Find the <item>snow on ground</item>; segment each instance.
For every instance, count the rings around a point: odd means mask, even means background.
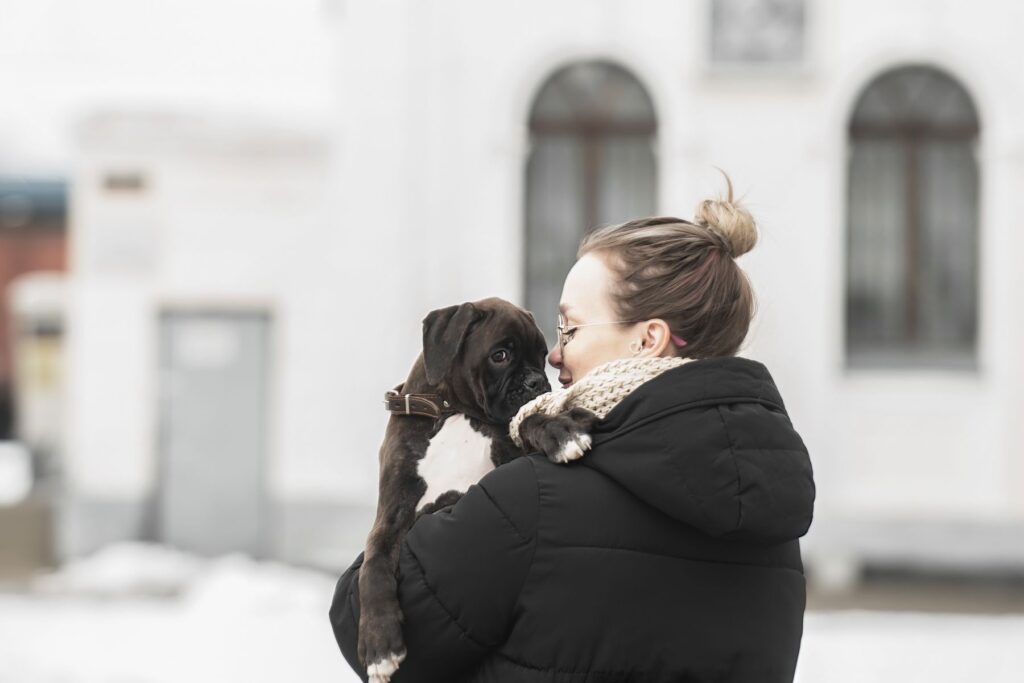
[[[32,594],[0,594],[0,683],[209,683],[302,681],[306,683],[359,681],[340,654],[331,632],[327,615],[336,577],[271,562],[257,562],[238,554],[207,561],[165,548],[132,543],[112,545],[90,558],[71,563],[58,572],[39,579]]]
[[[177,594],[199,577],[207,565],[201,558],[162,545],[131,542],[110,544],[90,557],[69,563],[57,571],[41,574],[33,583],[34,591],[50,595],[70,595],[104,597],[118,597],[151,595],[156,596]]]
[[[271,562],[256,562],[239,554],[207,561],[159,546],[120,543],[39,580],[30,594],[0,594],[0,683],[208,683],[301,681],[305,683],[358,681],[337,650],[326,616],[336,577]],[[797,676],[798,683],[924,682],[934,683],[982,680],[991,683],[1024,681],[1024,616],[983,616],[845,611],[808,613]]]
[[[918,683],[963,683],[967,681],[983,681],[987,683],[1020,683],[1024,678],[1024,616],[990,616],[852,611],[807,613],[796,679],[797,683]]]

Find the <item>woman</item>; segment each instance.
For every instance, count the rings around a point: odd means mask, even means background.
[[[407,654],[393,681],[792,681],[801,639],[805,586],[798,541],[810,525],[815,490],[807,450],[791,423],[772,378],[763,364],[736,356],[754,314],[752,289],[734,259],[755,246],[756,233],[752,216],[732,198],[731,184],[726,200],[701,202],[694,223],[674,218],[648,218],[598,230],[584,238],[561,295],[558,343],[548,357],[564,387],[525,405],[512,426],[514,437],[521,419],[581,407],[598,413],[589,452],[571,464],[555,464],[536,453],[489,473],[454,506],[419,519],[407,535],[401,552],[399,589]],[[338,643],[353,669],[366,676],[355,655],[358,612],[356,581],[361,558],[340,578],[330,616]]]

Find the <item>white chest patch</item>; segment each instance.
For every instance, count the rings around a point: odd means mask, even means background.
[[[423,458],[418,461],[418,474],[427,484],[426,492],[417,504],[417,510],[434,501],[445,492],[452,490],[464,492],[495,467],[491,459],[491,438],[475,431],[463,415],[455,415],[446,420],[439,432],[433,437]]]

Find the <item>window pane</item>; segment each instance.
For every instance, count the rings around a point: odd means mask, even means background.
[[[582,200],[581,143],[573,137],[547,135],[535,141],[527,166],[526,249],[526,279],[527,285],[526,308],[532,312],[551,345],[555,337],[555,320],[564,277],[575,261],[576,250],[583,233],[583,205]]]
[[[799,63],[804,56],[805,14],[804,0],[711,0],[711,60],[717,64],[786,64]]]
[[[851,126],[855,135],[862,131],[878,134],[911,128],[934,134],[943,132],[977,134],[977,114],[969,95],[960,85],[935,68],[914,66],[896,69],[879,77],[861,94],[852,117]]]
[[[531,127],[535,130],[550,126],[567,126],[598,125],[608,128],[624,127],[629,128],[646,127],[652,131],[656,123],[652,102],[641,84],[621,67],[606,62],[584,62],[565,67],[548,80],[537,95],[530,119]]]
[[[655,164],[651,140],[647,138],[610,138],[604,140],[601,145],[601,166],[600,182],[597,199],[598,207],[596,217],[598,226],[624,222],[634,218],[651,215],[655,212]]]
[[[858,143],[852,148],[850,168],[849,220],[850,224],[847,302],[848,337],[851,352],[873,346],[898,344],[903,335],[905,313],[903,291],[905,255],[903,229],[906,219],[904,186],[905,162],[903,151],[896,143],[882,141]]]
[[[924,232],[922,236],[920,329],[923,343],[937,350],[968,351],[972,348],[976,333],[977,263],[977,169],[971,145],[954,142],[932,142],[923,145],[920,151],[922,218]]]

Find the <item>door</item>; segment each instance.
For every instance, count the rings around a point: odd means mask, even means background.
[[[162,541],[182,549],[208,555],[239,551],[258,557],[265,555],[267,518],[265,484],[267,441],[268,348],[270,320],[265,313],[168,311],[160,317],[160,478],[158,500],[159,535]]]

